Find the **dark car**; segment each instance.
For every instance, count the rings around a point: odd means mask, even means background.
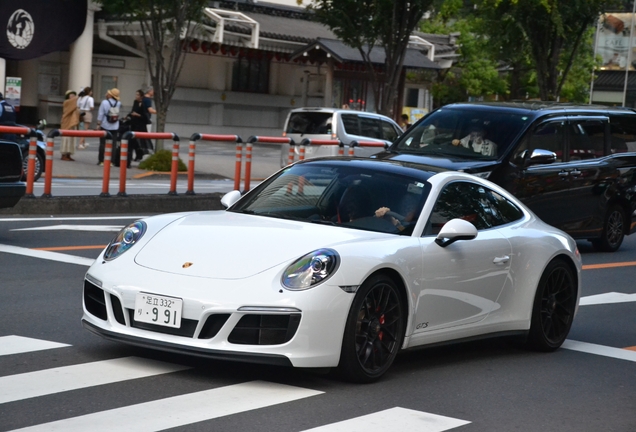
[[[26,185],[21,180],[23,170],[22,166],[22,156],[20,148],[17,143],[1,140],[0,143],[0,208],[7,208],[15,206],[20,199],[26,193]]]
[[[636,231],[636,111],[629,109],[587,105],[572,105],[553,103],[463,103],[445,106],[424,117],[403,135],[385,152],[374,156],[379,158],[424,163],[453,170],[464,171],[490,180],[500,185],[518,197],[544,221],[567,232],[574,238],[590,240],[599,250],[614,251],[619,248],[625,236]]]
[[[34,181],[37,181],[45,171],[46,140],[44,134],[41,130],[47,123],[41,120],[37,127],[36,133],[37,135],[37,142],[35,164]],[[22,180],[26,181],[28,166],[28,157],[30,141],[29,136],[19,135],[16,138],[16,142],[20,147],[23,159],[23,175]]]

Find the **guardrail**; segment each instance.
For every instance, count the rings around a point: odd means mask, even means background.
[[[234,190],[240,190],[241,171],[244,151],[245,151],[245,165],[244,192],[250,191],[253,144],[290,145],[287,163],[292,164],[295,158],[295,146],[299,148],[299,160],[305,160],[305,148],[310,145],[331,146],[338,146],[338,156],[345,156],[345,146],[340,140],[312,139],[306,138],[298,145],[290,137],[252,136],[245,142],[237,135],[223,135],[195,133],[190,138],[188,154],[188,181],[186,195],[194,195],[194,177],[196,153],[196,145],[197,141],[231,142],[236,144]],[[52,198],[53,158],[55,138],[59,136],[66,137],[105,138],[103,178],[101,197],[110,197],[109,188],[111,165],[113,158],[113,137],[110,131],[74,130],[54,129],[48,133],[46,145],[44,198]],[[176,195],[180,142],[179,136],[169,132],[158,133],[130,131],[123,134],[120,145],[119,166],[120,173],[118,197],[126,197],[126,177],[130,139],[166,139],[173,140],[170,187],[168,195]],[[26,197],[34,197],[33,192],[37,146],[37,134],[35,130],[27,127],[0,126],[0,133],[28,135],[30,137]],[[354,156],[354,147],[366,147],[389,148],[387,143],[359,140],[349,143],[348,156]]]
[[[172,151],[171,172],[170,189],[167,195],[177,195],[176,188],[177,183],[180,140],[179,136],[173,133],[167,132],[147,132],[127,131],[122,137],[120,145],[120,182],[118,196],[126,197],[126,173],[128,161],[128,141],[131,139],[167,139],[173,141]]]
[[[196,142],[200,140],[220,142],[236,142],[236,151],[235,174],[234,189],[239,191],[240,185],[241,162],[242,158],[242,140],[240,136],[236,135],[206,134],[196,133],[191,136],[189,145],[188,178],[188,188],[186,192],[187,195],[194,195],[194,176],[195,158]]]

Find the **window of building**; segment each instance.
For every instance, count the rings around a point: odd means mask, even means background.
[[[249,56],[243,56],[238,58],[233,67],[232,90],[237,91],[259,93],[267,93],[269,89],[269,60],[266,58],[260,58]]]

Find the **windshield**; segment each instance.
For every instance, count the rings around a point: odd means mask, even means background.
[[[410,235],[428,195],[430,184],[421,180],[391,173],[363,169],[353,166],[346,166],[324,163],[313,163],[290,166],[260,186],[233,206],[229,211],[292,220],[404,235]]]
[[[332,120],[333,114],[328,112],[293,112],[290,116],[285,133],[303,134],[332,134]]]
[[[468,159],[487,160],[495,160],[504,154],[514,140],[530,121],[528,115],[517,113],[504,113],[486,108],[482,110],[449,108],[441,108],[428,116],[409,130],[391,150],[399,152],[429,155],[457,156]]]

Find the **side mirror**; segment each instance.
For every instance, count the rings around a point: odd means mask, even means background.
[[[475,226],[471,223],[462,219],[456,218],[446,223],[442,228],[435,241],[439,246],[444,247],[448,246],[458,240],[471,240],[477,237],[478,232]]]
[[[230,207],[238,201],[241,197],[241,192],[237,190],[233,190],[233,191],[227,193],[223,196],[221,200],[221,204],[226,208]]]
[[[542,149],[534,149],[526,160],[526,166],[544,164],[550,164],[555,162],[558,156],[554,152]]]

